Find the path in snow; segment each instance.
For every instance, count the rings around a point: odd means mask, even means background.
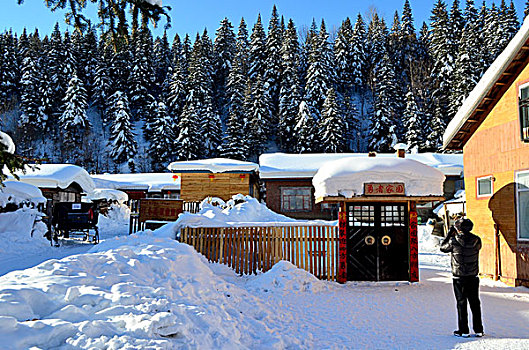
[[[93,247],[93,244],[89,244],[81,241],[80,240],[61,240],[61,247],[53,247],[47,244],[37,244],[21,251],[18,247],[14,249],[8,246],[2,246],[3,253],[0,256],[0,276],[4,275],[9,272],[16,270],[21,270],[29,268],[51,259],[61,259],[72,255],[85,253]],[[99,221],[99,232],[101,241],[110,238],[118,236],[128,235],[128,220],[111,220],[101,215]]]

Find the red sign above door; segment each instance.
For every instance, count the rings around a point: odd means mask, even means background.
[[[364,195],[369,196],[405,196],[405,188],[404,183],[364,183]]]

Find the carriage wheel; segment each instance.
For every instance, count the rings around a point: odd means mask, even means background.
[[[100,243],[99,242],[99,236],[98,229],[96,226],[95,230],[95,234],[93,239],[93,243],[96,244]]]

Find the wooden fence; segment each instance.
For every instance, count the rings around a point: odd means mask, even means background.
[[[336,226],[298,226],[262,227],[254,226],[255,227],[199,228],[183,228],[180,235],[180,240],[184,243],[191,245],[199,252],[206,256],[209,261],[226,264],[240,274],[254,274],[258,271],[265,272],[280,260],[286,260],[297,266],[313,274],[320,279],[336,281],[338,262],[338,231]]]

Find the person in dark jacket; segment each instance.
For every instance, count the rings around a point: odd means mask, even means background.
[[[454,335],[465,337],[470,337],[468,321],[467,301],[470,306],[473,322],[473,328],[475,335],[479,337],[483,336],[483,327],[481,317],[481,310],[479,296],[479,251],[481,248],[481,239],[470,232],[473,228],[473,224],[471,220],[461,218],[456,221],[454,225],[449,231],[440,248],[441,252],[451,253],[451,263],[453,279],[453,285],[455,296],[457,302],[458,320],[458,330],[454,331]]]

